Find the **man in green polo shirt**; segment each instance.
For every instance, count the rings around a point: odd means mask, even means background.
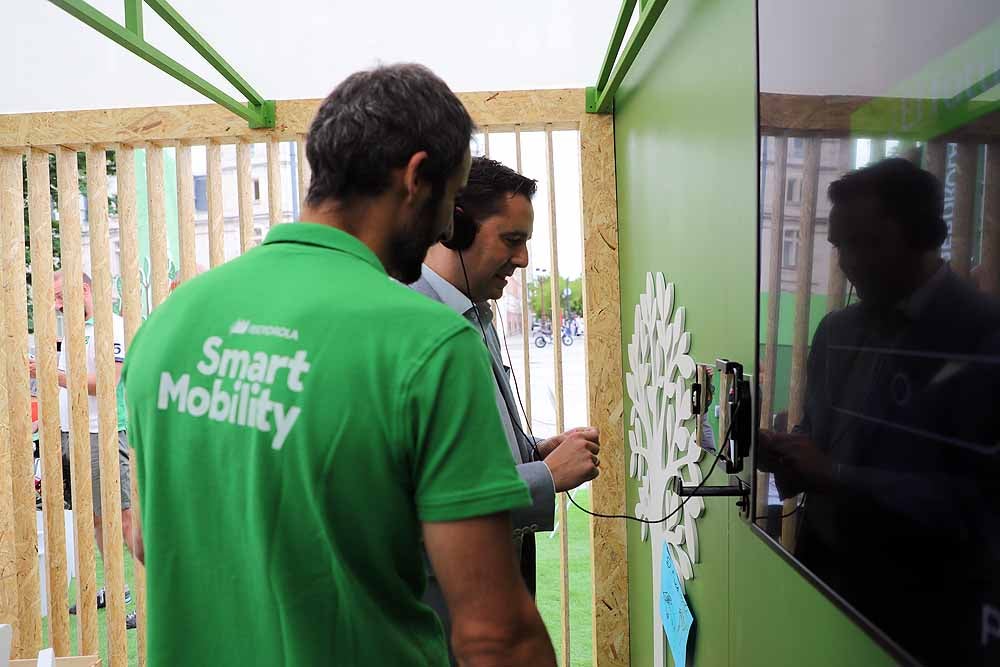
[[[419,600],[426,582],[420,548],[425,544],[456,622],[451,639],[459,660],[478,665],[555,665],[551,643],[519,574],[510,546],[509,510],[529,503],[527,490],[516,474],[490,390],[490,362],[474,330],[463,318],[399,284],[417,279],[428,246],[449,235],[454,197],[469,175],[471,119],[445,84],[422,66],[400,65],[354,74],[334,90],[317,112],[306,143],[312,178],[302,222],[273,227],[262,246],[181,286],[146,322],[132,342],[124,372],[140,493],[148,584],[148,657],[150,665],[202,664],[239,665],[447,665],[445,638],[435,614]]]

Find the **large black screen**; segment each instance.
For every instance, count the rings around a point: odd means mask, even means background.
[[[754,521],[798,566],[905,660],[928,665],[1000,665],[1000,1],[968,0],[944,3],[928,0],[758,1],[760,177],[759,264],[759,431],[754,460]]]

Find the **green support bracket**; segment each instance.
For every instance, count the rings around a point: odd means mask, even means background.
[[[194,30],[166,0],[125,0],[125,27],[119,24],[83,0],[48,0],[53,4],[171,76],[246,120],[251,128],[272,128],[275,124],[275,101],[265,100]],[[148,5],[210,64],[247,98],[247,103],[240,102],[146,42],[143,37],[142,2]]]
[[[640,0],[640,14],[637,24],[624,49],[620,49],[637,0],[623,0],[608,49],[599,74],[597,85],[586,90],[587,113],[609,113],[613,110],[614,96],[652,29],[669,0]]]
[[[136,35],[139,39],[143,39],[143,33],[142,10],[143,0],[125,0],[125,28]]]
[[[614,31],[599,73],[596,89],[601,89],[605,88],[609,79],[632,15],[636,4],[636,0],[623,0],[616,22]]]

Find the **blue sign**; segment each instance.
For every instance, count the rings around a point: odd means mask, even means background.
[[[660,597],[660,614],[663,627],[667,637],[675,665],[681,667],[686,665],[687,646],[690,629],[694,620],[681,587],[679,576],[675,568],[668,545],[665,540],[662,550]]]

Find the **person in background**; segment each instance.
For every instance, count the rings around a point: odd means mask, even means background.
[[[120,316],[112,314],[113,340],[97,341],[94,327],[94,308],[91,277],[84,272],[82,276],[83,304],[85,322],[84,339],[86,350],[86,379],[95,538],[102,557],[104,552],[102,516],[101,470],[99,458],[99,411],[98,407],[96,353],[98,345],[112,346],[115,366],[117,433],[120,482],[122,531],[126,546],[134,555],[141,557],[140,545],[141,541],[137,534],[137,526],[133,526],[131,507],[131,465],[126,427],[126,413],[122,386],[120,380],[125,354],[124,322]],[[59,409],[63,463],[63,476],[68,490],[71,472],[70,459],[70,404],[67,386],[67,345],[63,344],[58,354],[57,368],[59,388]],[[64,277],[61,271],[54,274],[54,298],[57,311],[62,313],[64,309]],[[98,608],[106,606],[106,592],[102,587],[97,594]],[[126,627],[130,629],[136,626],[136,613],[130,612],[126,618]],[[29,375],[34,379],[36,372],[35,360],[30,360]],[[131,602],[131,593],[126,588],[125,603]],[[75,604],[70,607],[70,613],[75,615],[77,608]]]

